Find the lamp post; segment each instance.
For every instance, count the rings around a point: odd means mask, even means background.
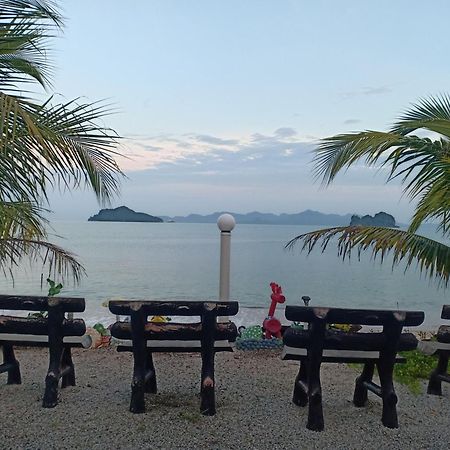
[[[230,214],[222,214],[217,221],[217,225],[221,232],[220,247],[220,269],[219,292],[219,301],[228,301],[230,293],[230,254],[231,232],[234,228],[236,223],[234,217]]]

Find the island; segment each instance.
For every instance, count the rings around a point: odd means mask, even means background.
[[[350,226],[377,226],[393,228],[399,228],[396,224],[395,218],[391,215],[384,212],[379,212],[373,216],[367,215],[361,217],[357,215],[352,215],[350,223]]]
[[[149,222],[158,223],[163,222],[163,219],[144,213],[140,212],[136,212],[129,208],[125,206],[121,206],[113,209],[101,209],[98,214],[89,217],[88,221],[97,221],[120,222]]]

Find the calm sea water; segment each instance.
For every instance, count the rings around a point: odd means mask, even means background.
[[[403,267],[392,270],[389,262],[382,265],[365,254],[359,262],[356,258],[344,262],[338,257],[336,248],[331,245],[323,254],[317,251],[308,256],[298,248],[293,251],[284,250],[285,243],[296,235],[321,227],[298,226],[245,225],[238,224],[232,234],[231,297],[239,301],[242,308],[238,322],[257,323],[264,315],[264,310],[253,307],[268,309],[270,292],[269,283],[274,281],[282,285],[288,304],[301,304],[301,295],[309,295],[314,305],[352,307],[426,310],[426,326],[438,325],[442,304],[449,302],[449,291],[438,287],[436,283],[425,278],[414,269],[404,273]],[[87,309],[83,315],[89,324],[99,320],[110,322],[114,319],[101,304],[105,300],[114,298],[133,299],[216,299],[218,294],[219,262],[219,230],[215,224],[64,222],[54,222],[54,233],[65,238],[55,237],[51,239],[77,254],[89,275],[77,287],[65,285],[61,295],[86,297]],[[10,281],[0,280],[1,293],[44,295],[48,290],[40,288],[40,271],[26,266],[16,273],[14,287]]]

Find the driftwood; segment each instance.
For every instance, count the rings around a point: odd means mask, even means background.
[[[14,355],[14,345],[26,345],[45,346],[49,348],[49,366],[45,382],[45,390],[42,406],[48,408],[56,406],[57,402],[59,379],[62,388],[75,385],[75,372],[71,354],[71,347],[82,345],[82,342],[72,343],[68,340],[64,342],[66,337],[81,336],[86,332],[84,321],[80,319],[65,319],[65,312],[79,312],[84,311],[85,304],[84,299],[79,298],[49,297],[32,297],[0,296],[0,309],[14,310],[48,311],[48,318],[28,318],[9,316],[0,316],[0,345],[3,349],[3,362],[0,366],[0,373],[8,372],[8,384],[21,384],[20,366]],[[33,336],[41,337],[48,336],[48,341],[44,339],[32,340]],[[25,339],[19,339],[22,335]]]
[[[436,369],[431,373],[427,390],[428,395],[429,394],[442,396],[442,382],[450,383],[450,376],[447,372],[450,353],[450,349],[438,348],[436,351],[439,357]],[[437,343],[446,344],[450,343],[450,326],[443,325],[439,329],[437,335]],[[442,311],[441,318],[446,319],[450,319],[450,305],[444,305]],[[445,348],[445,345],[441,346]]]
[[[288,320],[309,322],[308,331],[291,328],[285,332],[283,339],[286,346],[306,349],[306,353],[296,355],[290,359],[300,360],[300,368],[294,384],[293,402],[299,406],[309,405],[307,428],[316,431],[322,431],[324,427],[322,404],[322,393],[320,379],[320,367],[322,362],[364,362],[363,371],[356,381],[353,401],[356,406],[360,407],[366,404],[369,390],[382,398],[383,403],[382,424],[390,428],[398,428],[398,423],[396,406],[397,400],[392,379],[394,364],[399,361],[397,351],[417,348],[417,339],[411,334],[402,334],[403,326],[415,326],[423,322],[425,313],[418,311],[391,311],[312,307],[286,306],[286,316]],[[383,331],[379,333],[349,333],[327,330],[327,323],[354,323],[383,326]],[[380,387],[372,381],[375,366],[377,366],[380,379]],[[332,353],[324,357],[324,350]],[[347,356],[343,355],[347,350]]]
[[[116,322],[111,329],[111,333],[115,338],[127,340],[131,338],[134,363],[131,391],[130,411],[134,413],[145,413],[145,393],[157,393],[156,373],[152,357],[152,349],[146,341],[201,341],[200,351],[202,358],[201,383],[201,399],[200,412],[205,415],[215,415],[215,395],[214,356],[219,349],[215,347],[215,340],[226,340],[235,341],[237,334],[236,326],[232,322],[222,323],[217,323],[217,316],[232,315],[238,312],[238,302],[174,302],[146,301],[142,302],[120,301],[112,301],[108,304],[112,313],[119,315],[130,315],[131,322]],[[152,323],[147,321],[149,315],[169,315],[200,316],[201,323]],[[179,348],[175,346],[166,348],[171,351],[196,351],[191,348]],[[130,348],[126,346],[119,346],[118,351],[125,351]]]

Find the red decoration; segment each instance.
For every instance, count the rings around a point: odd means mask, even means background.
[[[274,317],[276,307],[278,303],[285,303],[285,297],[282,293],[282,288],[277,284],[271,281],[270,286],[272,290],[271,299],[271,304],[269,310],[268,317],[264,320],[263,325],[265,332],[265,339],[271,339],[272,337],[281,338],[281,322]]]

